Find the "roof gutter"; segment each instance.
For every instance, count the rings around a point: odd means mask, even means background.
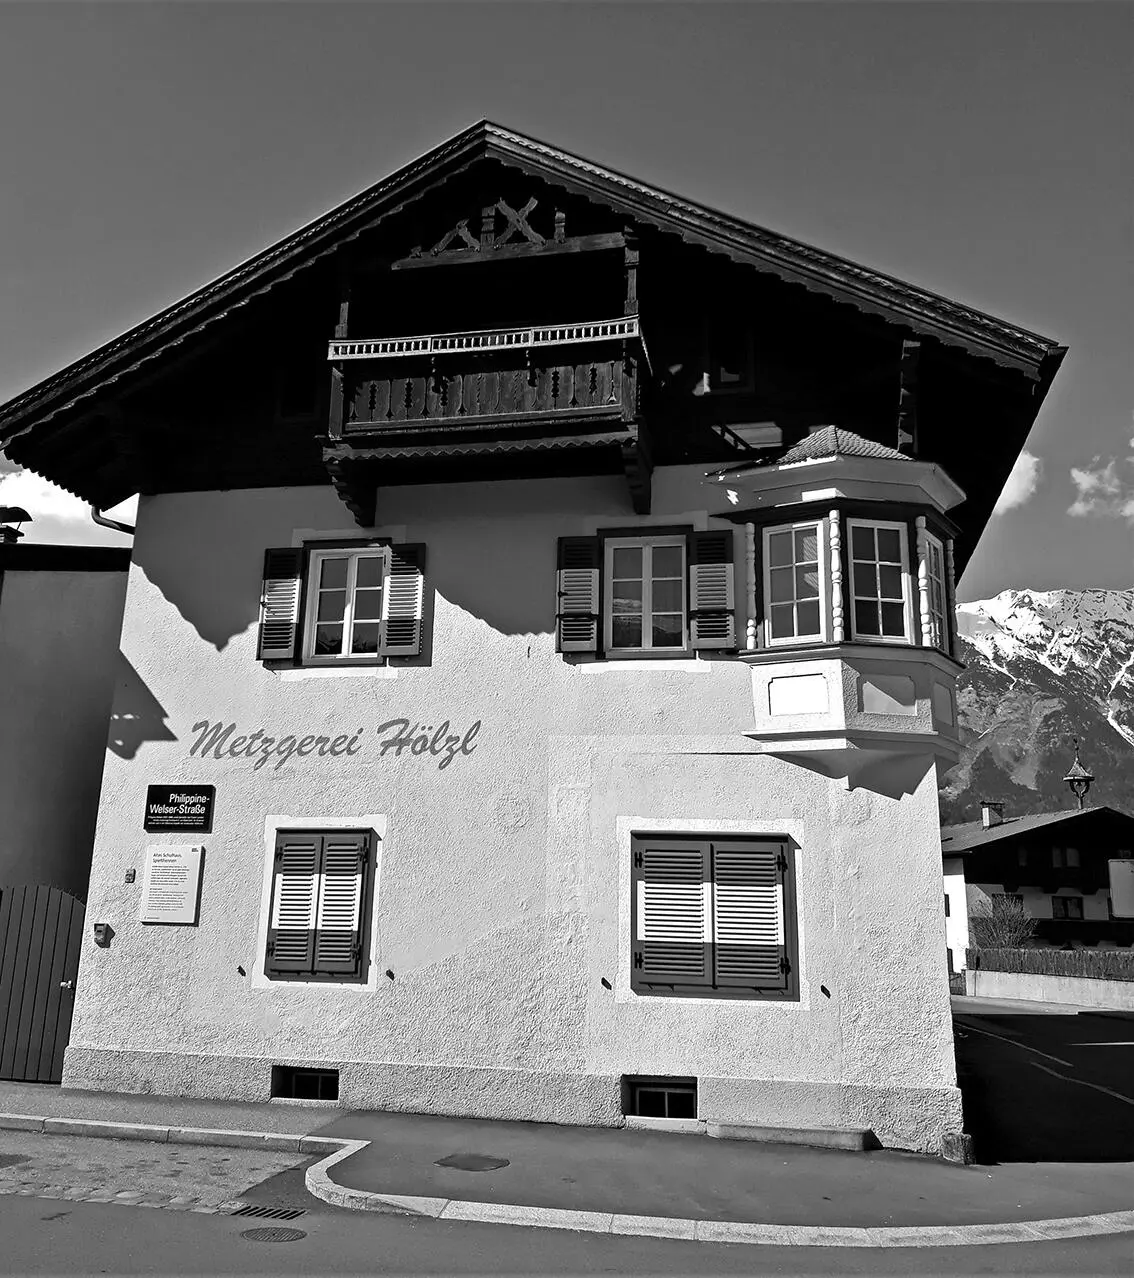
[[[89,507],[92,520],[96,525],[129,535],[133,535],[136,527],[105,517],[94,503]]]

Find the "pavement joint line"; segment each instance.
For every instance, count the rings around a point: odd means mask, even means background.
[[[707,1242],[794,1246],[894,1248],[1047,1241],[1134,1231],[1134,1210],[1045,1220],[987,1224],[858,1227],[797,1225],[688,1219],[480,1202],[414,1195],[380,1194],[340,1185],[329,1176],[330,1169],[368,1146],[371,1141],[351,1138],[174,1127],[77,1119],[57,1120],[41,1116],[0,1114],[0,1128],[51,1134],[244,1147],[318,1153],[332,1144],[340,1146],[305,1169],[305,1188],[317,1199],[345,1208],[452,1220]],[[123,1206],[143,1205],[217,1215],[224,1207],[156,1204],[96,1195],[80,1199]],[[0,1192],[42,1197],[49,1196],[27,1188],[0,1186]],[[313,1143],[307,1152],[300,1148],[307,1139]]]
[[[1085,1080],[1063,1075],[1035,1061],[1029,1063],[1034,1067],[1063,1081],[1091,1088],[1129,1105],[1134,1105],[1134,1098],[1126,1096],[1102,1085]]]
[[[1025,1051],[1062,1065],[1073,1070],[1073,1064],[1066,1060],[1042,1051],[1018,1040],[1005,1035],[995,1033],[985,1028],[967,1023],[962,1013],[957,1018],[965,1029],[1009,1044]]]

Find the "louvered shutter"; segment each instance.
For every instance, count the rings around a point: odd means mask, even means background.
[[[733,531],[694,532],[688,536],[690,630],[692,649],[733,649],[737,647],[735,615]]]
[[[713,895],[714,984],[720,987],[737,987],[763,989],[786,989],[788,980],[784,884],[787,867],[786,851],[780,843],[714,844],[712,845]]]
[[[274,548],[265,550],[261,598],[258,649],[258,660],[291,660],[295,658],[299,629],[299,621],[303,551],[297,548]]]
[[[644,839],[634,850],[633,874],[635,898],[635,922],[632,949],[632,985],[710,985],[712,976],[710,956],[711,916],[708,845],[662,841],[652,845]]]
[[[385,656],[415,656],[421,653],[423,621],[425,545],[421,544],[402,544],[390,546],[383,604],[381,654]]]
[[[363,946],[363,900],[369,854],[369,836],[363,832],[326,832],[322,837],[322,861],[314,940],[314,974],[360,975]]]
[[[266,975],[311,973],[313,965],[322,841],[318,834],[279,833],[276,840],[271,907],[265,969]]]
[[[558,543],[557,601],[557,652],[596,652],[598,648],[600,599],[600,573],[602,557],[602,541],[596,537],[562,537]]]

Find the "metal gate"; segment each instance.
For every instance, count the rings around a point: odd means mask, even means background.
[[[63,1055],[69,1038],[85,911],[84,904],[59,888],[42,885],[0,885],[0,1080],[59,1083],[62,1079]]]

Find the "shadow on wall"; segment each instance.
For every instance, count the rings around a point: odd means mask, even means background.
[[[221,652],[233,637],[258,623],[264,551],[246,551],[238,529],[231,528],[225,520],[194,522],[192,537],[186,537],[182,522],[170,519],[147,527],[144,542],[135,549],[135,562],[147,578],[208,643]],[[233,546],[242,547],[234,554]]]
[[[120,652],[110,722],[107,746],[114,753],[123,759],[133,759],[144,742],[177,740],[176,734],[165,724],[168,715],[125,656]]]
[[[867,749],[849,751],[815,752],[811,755],[795,753],[774,754],[778,758],[835,780],[846,780],[848,789],[862,789],[892,799],[915,793],[934,759],[930,754],[899,754]]]

